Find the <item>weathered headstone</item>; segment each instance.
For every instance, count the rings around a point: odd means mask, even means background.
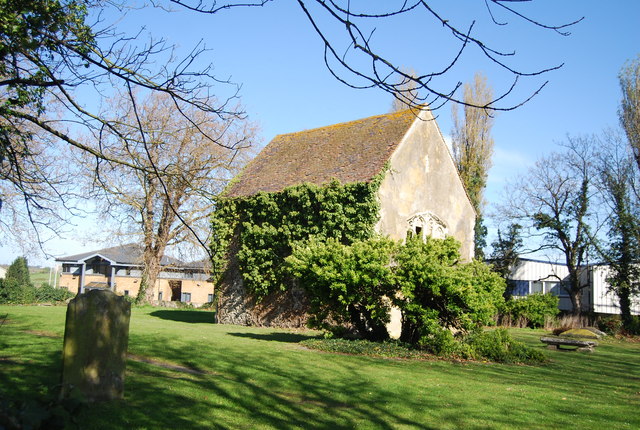
[[[92,290],[75,298],[68,304],[66,320],[63,353],[62,396],[66,396],[74,388],[80,391],[88,401],[97,401],[121,399],[124,393],[124,384],[131,306],[125,299],[109,290]]]

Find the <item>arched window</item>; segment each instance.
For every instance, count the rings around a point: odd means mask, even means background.
[[[448,233],[448,229],[445,223],[436,215],[431,212],[421,212],[423,213],[418,213],[412,216],[407,220],[408,226],[408,230],[410,233],[420,237],[424,240],[427,236],[439,239],[444,239]]]

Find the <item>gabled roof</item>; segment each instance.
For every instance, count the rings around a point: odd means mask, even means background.
[[[183,268],[188,269],[195,269],[207,272],[211,270],[212,266],[210,258],[204,258],[199,260],[190,262],[183,263]]]
[[[142,265],[143,248],[141,244],[128,244],[124,245],[107,248],[64,257],[56,258],[56,261],[73,262],[80,262],[95,256],[99,256],[108,260],[115,264]],[[184,264],[181,261],[168,256],[163,256],[161,263],[162,266],[169,266],[167,265],[180,266]]]
[[[417,117],[418,112],[413,109],[400,112],[376,116],[358,120],[300,132],[276,136],[244,170],[236,182],[231,185],[227,191],[228,197],[239,197],[250,196],[262,191],[267,192],[278,192],[287,187],[304,183],[325,184],[336,178],[342,183],[367,182],[381,172],[394,151]]]

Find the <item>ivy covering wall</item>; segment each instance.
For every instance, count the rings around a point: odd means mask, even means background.
[[[371,181],[343,184],[337,181],[321,186],[309,183],[287,188],[277,193],[262,193],[242,198],[223,197],[218,200],[212,218],[212,246],[214,275],[220,280],[229,261],[231,247],[237,254],[239,269],[247,289],[259,300],[275,290],[285,290],[291,283],[283,262],[295,246],[312,238],[320,240],[332,238],[345,245],[372,237],[379,217],[379,205],[377,193],[384,175],[380,174]]]

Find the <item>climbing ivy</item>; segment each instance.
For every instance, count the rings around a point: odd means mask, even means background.
[[[262,193],[242,198],[220,197],[216,203],[216,209],[212,216],[213,237],[211,244],[214,274],[220,280],[229,261],[230,252],[237,253],[239,268],[246,287],[259,299],[276,290],[284,290],[291,284],[283,260],[291,254],[294,246],[312,239],[322,240],[332,238],[345,245],[372,237],[379,214],[378,190],[384,174],[380,174],[371,181],[343,184],[336,180],[322,186],[307,183],[287,188],[277,193]]]

